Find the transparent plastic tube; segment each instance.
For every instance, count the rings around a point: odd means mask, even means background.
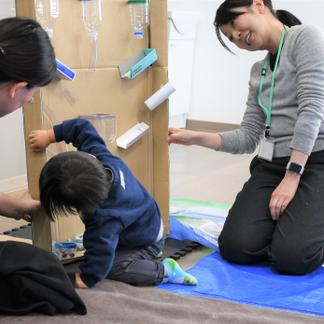
[[[84,25],[89,37],[91,45],[91,54],[89,66],[90,69],[95,70],[97,62],[97,53],[98,31],[102,21],[102,0],[82,0],[82,17]]]
[[[36,16],[38,20],[44,29],[45,29],[51,39],[53,36],[54,30],[54,26],[55,22],[59,16],[59,0],[34,0],[35,2]]]
[[[114,142],[116,138],[116,132],[117,134],[116,127],[116,116],[114,115],[109,114],[95,113],[97,114],[87,115],[83,115],[79,116],[79,118],[86,119],[90,121],[97,130],[101,137],[103,138],[107,145]]]
[[[128,2],[131,21],[131,25],[133,29],[133,35],[138,39],[142,39],[144,36],[144,32],[146,28],[149,24],[149,0],[129,0]]]

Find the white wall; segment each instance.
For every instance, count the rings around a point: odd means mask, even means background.
[[[15,16],[16,15],[15,6],[15,0],[0,0],[0,19],[11,16]]]
[[[1,154],[0,165],[0,191],[8,191],[15,190],[17,186],[21,187],[21,182],[26,183],[26,164],[24,140],[23,125],[22,111],[21,109],[0,119],[0,150]],[[0,19],[11,16],[15,16],[15,0],[0,0]]]
[[[230,123],[239,123],[244,112],[248,86],[249,70],[254,61],[264,56],[264,54],[236,50],[237,56],[232,55],[220,46],[216,38],[213,25],[214,16],[217,8],[222,1],[216,0],[169,0],[169,10],[180,10],[197,11],[202,17],[198,28],[197,45],[194,64],[192,100],[188,119]],[[10,190],[16,180],[26,179],[26,164],[24,144],[22,113],[21,109],[16,112],[0,119],[0,150],[1,154],[0,175],[0,191]],[[324,7],[324,0],[274,0],[277,9],[288,9],[305,23],[320,24],[324,29],[324,23],[322,18]],[[15,0],[0,0],[0,18],[15,16]]]
[[[219,43],[216,37],[213,23],[217,7],[224,1],[218,0],[168,0],[168,4],[169,10],[197,11],[201,17],[199,24],[197,38],[197,46],[195,52],[195,57],[193,73],[193,79],[192,100],[188,117],[190,119],[216,122],[231,123],[240,123],[242,117],[244,112],[248,89],[248,84],[250,68],[253,63],[265,56],[265,52],[249,52],[233,48],[236,54],[235,56],[226,51]],[[284,9],[290,11],[305,23],[320,25],[324,28],[323,16],[324,4],[324,0],[272,0],[276,9]]]

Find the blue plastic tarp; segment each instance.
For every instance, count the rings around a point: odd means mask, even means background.
[[[170,220],[170,237],[175,239],[182,240],[190,240],[199,243],[204,246],[210,248],[217,250],[218,250],[218,246],[212,243],[206,239],[201,235],[200,235],[192,229],[187,226],[175,218],[171,216],[169,220]]]
[[[252,266],[247,266],[233,265],[222,259],[218,252],[216,252],[200,260],[189,272],[198,279],[198,286],[188,286],[172,284],[162,284],[158,288],[185,295],[219,299],[257,306],[266,307],[312,314],[324,316],[324,270],[322,267],[310,274],[302,276],[293,276],[281,275],[274,272],[270,266],[265,264]]]
[[[257,306],[266,307],[324,316],[324,268],[322,267],[310,274],[302,276],[291,276],[278,274],[273,270],[269,264],[265,264],[244,266],[232,264],[222,259],[218,252],[218,247],[209,241],[192,228],[178,220],[176,215],[170,215],[170,237],[181,240],[192,240],[210,248],[212,248],[217,252],[205,257],[200,261],[188,272],[195,276],[198,280],[198,286],[189,286],[170,284],[164,284],[157,287],[185,295],[219,299]],[[186,212],[190,211],[190,205]],[[199,217],[199,213],[195,216]]]

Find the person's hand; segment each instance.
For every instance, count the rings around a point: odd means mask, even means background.
[[[87,289],[88,287],[82,280],[80,275],[81,274],[77,272],[76,274],[75,272],[75,284],[77,288],[83,289]]]
[[[169,128],[168,133],[168,144],[174,143],[177,144],[187,145],[191,145],[195,144],[194,141],[196,132],[194,131],[187,130],[183,129]]]
[[[217,150],[222,146],[223,142],[222,137],[217,133],[206,132],[198,131],[194,131],[183,129],[169,128],[168,133],[168,143],[169,145],[173,143],[177,144],[188,145],[199,145],[204,147],[213,149]]]
[[[54,134],[53,130],[35,130],[30,133],[29,138],[30,148],[35,152],[44,151],[49,145],[55,141],[55,138],[53,139]]]
[[[14,219],[18,220],[22,219],[29,222],[32,220],[32,213],[37,210],[40,206],[40,202],[39,201],[32,198],[29,192],[25,192],[19,199],[19,204],[20,208],[18,208],[18,212],[13,215]]]
[[[287,171],[285,176],[278,186],[273,192],[271,197],[269,206],[272,219],[277,221],[281,215],[287,207],[294,197],[298,187],[300,179],[300,176]]]
[[[30,194],[27,192],[20,197],[15,197],[5,193],[0,193],[0,215],[18,220],[23,219],[27,221],[31,221],[31,216],[40,206],[40,202],[32,198]]]

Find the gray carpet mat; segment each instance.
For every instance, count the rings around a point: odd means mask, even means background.
[[[33,324],[37,323],[46,324],[113,324],[200,324],[204,323],[237,324],[306,324],[324,323],[324,318],[262,308],[257,308],[245,305],[216,300],[182,296],[154,288],[145,288],[135,287],[115,281],[105,280],[92,289],[77,291],[87,306],[88,310],[88,314],[84,316],[70,315],[60,315],[52,317],[43,315],[13,316],[0,316],[0,324]]]

